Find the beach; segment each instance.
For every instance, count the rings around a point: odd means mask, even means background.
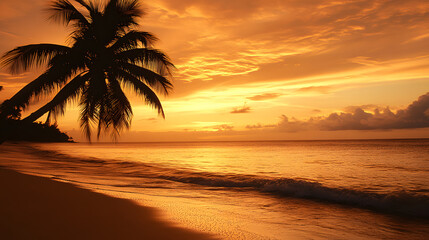
[[[51,179],[23,174],[0,167],[0,187],[1,191],[0,206],[0,234],[2,239],[214,239],[213,237],[175,226],[171,223],[161,220],[156,209],[141,206],[129,200],[115,198],[80,188],[72,184],[55,181]]]

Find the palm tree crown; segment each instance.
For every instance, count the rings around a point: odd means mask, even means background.
[[[13,108],[25,109],[32,99],[44,94],[49,94],[56,89],[60,89],[53,99],[23,120],[34,121],[48,112],[48,120],[64,113],[66,104],[76,100],[81,108],[80,117],[80,124],[86,136],[90,139],[92,126],[97,124],[97,137],[102,130],[111,131],[115,137],[121,130],[130,126],[132,115],[131,105],[123,91],[122,87],[129,87],[144,98],[145,102],[157,110],[161,116],[165,117],[161,103],[155,92],[167,95],[173,86],[170,81],[171,71],[174,66],[166,55],[159,50],[153,48],[152,44],[158,39],[151,34],[137,29],[138,25],[137,20],[143,13],[139,7],[138,0],[109,0],[103,5],[86,0],[74,0],[80,11],[69,0],[54,0],[50,6],[51,18],[71,26],[73,30],[70,36],[71,42],[70,46],[66,46],[51,44],[35,44],[18,47],[6,53],[2,58],[3,65],[8,66],[11,73],[17,73],[25,71],[34,65],[47,64],[46,71],[27,85],[10,99],[2,105],[0,110],[4,115]]]

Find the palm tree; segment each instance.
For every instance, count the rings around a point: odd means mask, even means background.
[[[168,57],[163,52],[152,47],[157,38],[150,33],[138,30],[137,20],[143,13],[139,7],[138,0],[109,0],[103,5],[87,0],[74,0],[75,6],[68,0],[54,0],[50,7],[51,18],[72,27],[73,31],[70,35],[70,46],[65,46],[53,44],[35,44],[18,47],[6,53],[2,58],[2,64],[8,67],[11,73],[20,73],[35,65],[47,64],[46,71],[23,88],[10,99],[2,105],[0,112],[5,115],[14,109],[24,110],[32,100],[44,94],[49,94],[60,89],[52,100],[42,107],[25,118],[24,121],[35,121],[43,115],[48,112],[47,122],[59,115],[63,115],[67,104],[74,101],[79,102],[80,112],[80,125],[88,139],[91,139],[92,128],[97,124],[97,138],[101,131],[111,131],[113,136],[117,136],[121,130],[130,126],[132,115],[131,105],[123,91],[123,87],[129,87],[144,98],[145,102],[157,110],[159,115],[165,118],[164,112],[160,101],[155,92],[167,95],[172,88],[172,84],[169,79],[173,65]]]

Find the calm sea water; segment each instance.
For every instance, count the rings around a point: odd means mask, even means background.
[[[27,172],[55,177],[60,180],[70,181],[94,190],[135,200],[144,204],[164,209],[165,217],[185,226],[215,234],[226,239],[429,239],[429,140],[365,140],[355,141],[206,142],[164,143],[74,144],[43,144],[19,145],[20,153],[32,156],[0,163]],[[9,153],[3,146],[2,153]]]

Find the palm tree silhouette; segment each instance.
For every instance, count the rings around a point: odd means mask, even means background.
[[[36,79],[29,83],[11,98],[3,103],[0,111],[5,115],[12,109],[25,109],[33,99],[60,89],[53,99],[45,105],[25,118],[24,121],[35,121],[43,115],[48,112],[47,123],[51,119],[64,114],[67,103],[77,101],[81,110],[80,115],[80,124],[86,136],[90,141],[93,126],[97,125],[97,138],[101,131],[111,131],[113,136],[117,136],[121,130],[130,126],[132,117],[132,108],[122,88],[129,87],[144,98],[145,102],[157,110],[159,115],[165,118],[164,112],[160,101],[155,92],[167,95],[172,88],[172,84],[168,78],[171,77],[171,70],[174,66],[166,54],[152,47],[157,38],[150,33],[138,30],[137,20],[143,13],[139,7],[138,0],[110,0],[103,5],[87,0],[75,0],[77,8],[68,0],[54,0],[50,6],[51,18],[72,27],[73,31],[70,35],[71,45],[67,46],[51,44],[35,44],[18,47],[6,53],[2,58],[2,64],[8,67],[11,73],[19,73],[25,71],[34,65],[47,64],[47,70]]]

